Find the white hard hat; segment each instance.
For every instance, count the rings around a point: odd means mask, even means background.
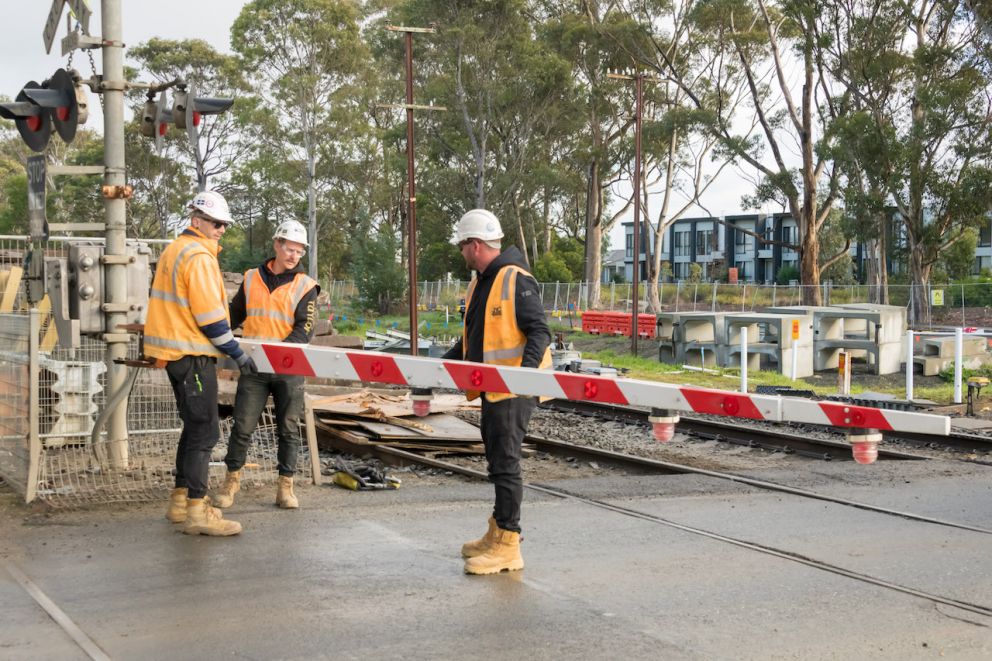
[[[282,239],[299,243],[309,248],[307,231],[303,224],[295,220],[285,220],[276,229],[272,239]]]
[[[233,223],[233,219],[230,214],[228,204],[223,196],[216,192],[212,191],[204,191],[197,193],[189,206],[190,209],[213,220],[228,224]]]
[[[473,209],[464,214],[459,220],[456,226],[456,233],[450,242],[456,245],[468,239],[479,239],[483,241],[497,241],[504,237],[499,220],[492,212],[484,209]]]

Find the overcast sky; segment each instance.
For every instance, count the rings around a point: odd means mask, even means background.
[[[155,37],[179,40],[189,38],[204,39],[220,51],[230,52],[230,28],[246,0],[167,0],[160,2],[145,0],[123,0],[123,28],[125,45],[133,46]],[[42,35],[51,6],[50,0],[29,0],[16,3],[17,12],[9,10],[0,28],[0,83],[0,94],[13,99],[27,81],[47,79],[58,67],[65,66],[68,57],[61,55],[60,41],[66,35],[65,18],[69,9],[63,10],[63,16],[50,54],[46,54]],[[728,168],[705,197],[706,208],[715,215],[727,215],[740,212],[740,196],[751,186]],[[102,132],[102,118],[97,97],[90,95],[90,116],[86,127]],[[90,25],[91,34],[100,36],[101,4],[99,0],[89,0],[93,13]],[[76,51],[72,64],[86,78],[92,73],[85,51]],[[612,249],[623,248],[622,235],[618,227],[612,234]],[[653,194],[647,215],[656,219],[660,201]],[[97,69],[102,71],[101,52],[97,49],[94,53]],[[698,209],[689,214],[696,217],[705,213]]]

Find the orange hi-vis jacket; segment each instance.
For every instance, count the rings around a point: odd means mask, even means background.
[[[221,249],[217,242],[207,238],[191,226],[164,250],[159,259],[151,289],[147,318],[144,328],[144,352],[146,356],[170,362],[189,355],[223,356],[221,352],[199,328],[222,320],[229,320],[227,299],[217,257]]]
[[[528,337],[517,327],[515,303],[516,285],[518,274],[532,277],[526,270],[514,265],[508,265],[498,272],[493,282],[488,298],[485,303],[485,321],[483,333],[483,363],[487,364],[511,366],[521,366]],[[496,402],[517,396],[506,393],[486,393],[487,401]],[[477,280],[473,279],[468,288],[466,296],[466,309],[470,308]],[[538,368],[548,368],[552,362],[549,346],[545,351]],[[464,356],[468,348],[467,325],[463,327],[462,347]],[[466,391],[466,398],[470,401],[479,397],[481,393],[477,391]]]
[[[246,271],[243,285],[246,309],[246,316],[243,328],[243,338],[248,339],[283,341],[291,334],[295,321],[295,312],[304,296],[317,285],[317,281],[302,273],[298,273],[291,282],[270,291],[259,272],[259,267]]]

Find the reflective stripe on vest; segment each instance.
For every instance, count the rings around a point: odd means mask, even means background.
[[[244,324],[243,337],[247,339],[282,341],[292,332],[295,321],[295,311],[306,294],[317,285],[317,281],[302,273],[297,273],[292,281],[279,287],[270,292],[257,268],[245,272],[244,287],[246,306],[246,318]]]
[[[515,291],[518,274],[532,278],[528,272],[517,266],[511,265],[503,268],[497,273],[485,304],[483,338],[483,363],[499,365],[518,366],[522,364],[527,338],[517,325],[515,311]],[[486,393],[486,400],[494,402],[516,396],[504,393]],[[470,284],[466,296],[466,311],[470,307],[477,280],[473,280]],[[550,347],[545,352],[539,367],[543,369],[551,365]],[[467,324],[463,328],[463,359],[468,349]],[[472,401],[480,395],[479,391],[466,391],[466,397]]]

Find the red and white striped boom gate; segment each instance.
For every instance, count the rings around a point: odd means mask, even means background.
[[[759,395],[624,378],[617,378],[529,368],[487,365],[479,363],[296,344],[242,340],[240,346],[252,356],[260,372],[401,385],[418,389],[436,389],[473,390],[614,404],[651,407],[654,421],[670,425],[677,421],[676,412],[689,412],[776,422],[804,423],[846,428],[855,447],[855,459],[859,448],[875,455],[882,431],[902,431],[945,436],[950,433],[950,420],[947,416],[873,408],[845,403],[778,396]]]

